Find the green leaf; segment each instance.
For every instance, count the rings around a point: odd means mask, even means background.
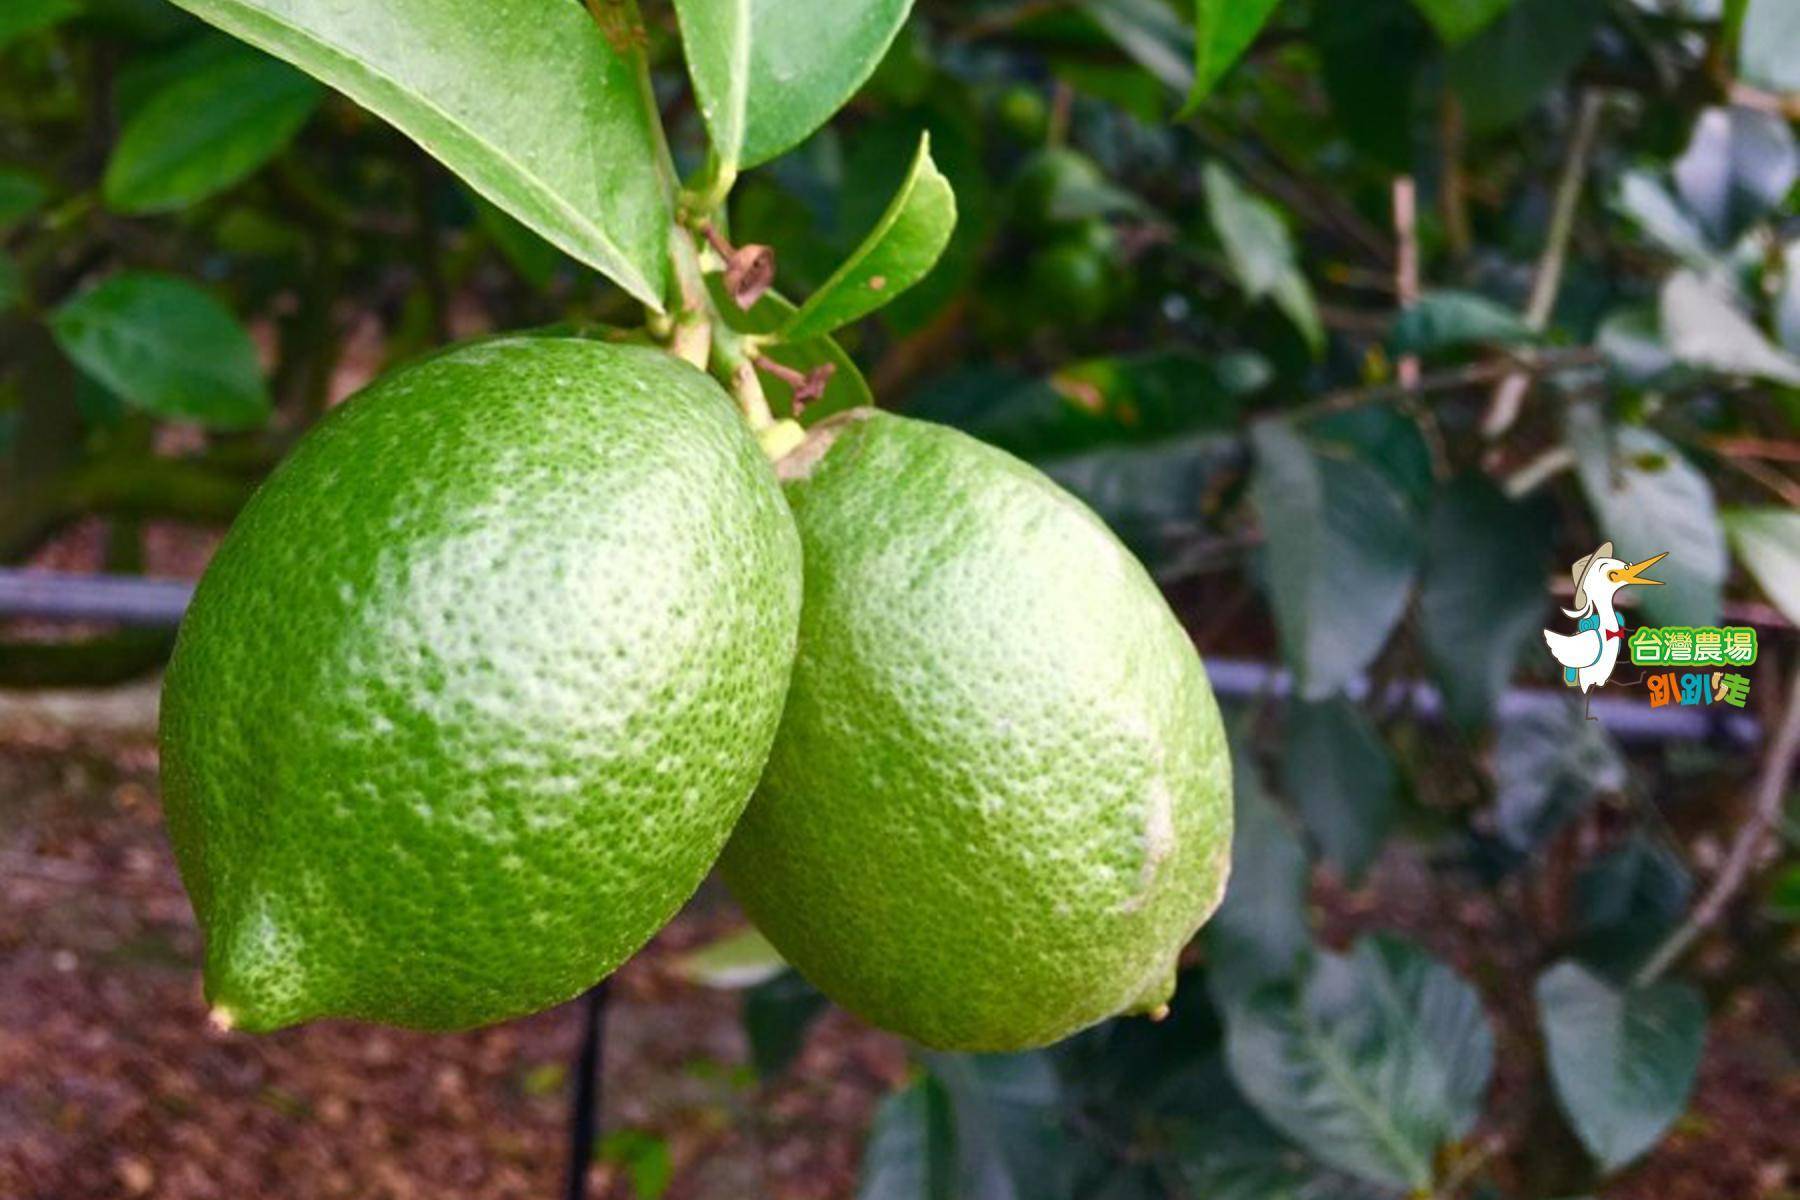
[[[1493,1036],[1476,993],[1454,973],[1409,943],[1381,935],[1361,939],[1347,956],[1320,953],[1306,982],[1266,987],[1246,1003],[1227,1008],[1227,1055],[1234,1081],[1263,1117],[1323,1162],[1375,1183],[1425,1192],[1433,1185],[1433,1163],[1439,1148],[1465,1134],[1478,1117],[1493,1062]]]
[[[1704,625],[1717,624],[1722,601],[1721,592],[1728,565],[1724,534],[1708,480],[1672,445],[1653,431],[1637,426],[1616,426],[1609,432],[1594,407],[1581,405],[1571,408],[1568,419],[1570,446],[1577,458],[1578,474],[1604,538],[1615,541],[1631,561],[1666,551],[1653,576],[1666,585],[1632,588],[1643,615],[1642,623]]]
[[[1252,427],[1251,440],[1257,458],[1249,489],[1266,538],[1262,582],[1273,611],[1284,657],[1294,672],[1301,697],[1320,701],[1340,690],[1374,659],[1405,609],[1420,550],[1420,532],[1414,514],[1381,473],[1359,461],[1316,453],[1288,424],[1267,419]]]
[[[1775,877],[1770,886],[1767,904],[1768,911],[1775,919],[1790,923],[1800,923],[1800,865],[1789,867]]]
[[[1414,0],[1416,6],[1437,31],[1444,43],[1453,46],[1463,43],[1487,27],[1507,9],[1514,0]]]
[[[1347,700],[1340,697],[1318,703],[1297,703],[1288,711],[1283,759],[1283,784],[1324,853],[1353,882],[1359,879],[1377,856],[1395,820],[1395,774],[1387,749],[1367,719]]]
[[[1698,222],[1669,191],[1660,179],[1643,170],[1633,169],[1625,172],[1612,205],[1637,225],[1645,235],[1684,263],[1704,270],[1715,266],[1718,260],[1717,251]]]
[[[1306,851],[1285,815],[1265,794],[1255,761],[1239,750],[1243,739],[1233,736],[1234,816],[1231,871],[1224,901],[1204,929],[1209,988],[1223,1006],[1249,997],[1265,984],[1295,977],[1312,942],[1305,902],[1310,869]]]
[[[1094,23],[1150,75],[1168,87],[1183,94],[1190,94],[1196,86],[1194,32],[1164,0],[1082,0],[1082,7]],[[1240,8],[1275,2],[1271,0],[1240,0]]]
[[[1494,770],[1496,779],[1495,822],[1498,834],[1517,851],[1528,853],[1550,837],[1589,802],[1597,792],[1621,792],[1627,780],[1625,765],[1616,746],[1598,722],[1586,720],[1579,704],[1569,703],[1559,706],[1544,706],[1504,718],[1500,723],[1494,753]]]
[[[802,341],[825,335],[874,311],[923,278],[933,267],[948,244],[956,222],[955,198],[948,182],[931,161],[929,133],[920,138],[910,171],[881,219],[856,250],[781,328],[783,340]]]
[[[1510,501],[1479,473],[1457,478],[1438,495],[1427,522],[1424,560],[1432,565],[1422,576],[1419,598],[1420,634],[1451,719],[1466,728],[1489,719],[1517,664],[1523,647],[1539,644],[1538,631],[1547,609],[1542,582],[1554,526],[1542,505]]]
[[[1511,7],[1477,36],[1457,47],[1450,55],[1448,70],[1451,85],[1462,102],[1470,129],[1483,132],[1510,126],[1530,113],[1545,96],[1555,89],[1584,57],[1605,9],[1603,0],[1515,0]]]
[[[130,403],[163,419],[198,422],[213,429],[255,428],[267,421],[272,407],[252,341],[233,315],[207,292],[179,278],[151,273],[126,273],[115,276],[70,300],[50,318],[57,344],[85,372]]]
[[[1790,509],[1769,507],[1731,509],[1722,514],[1723,523],[1737,556],[1768,598],[1789,621],[1800,626],[1800,513]]]
[[[0,251],[0,315],[7,313],[21,300],[25,293],[25,282],[18,266],[14,259],[4,251]]]
[[[1407,0],[1368,0],[1355,4],[1330,3],[1314,5],[1308,33],[1320,56],[1322,81],[1336,122],[1357,150],[1393,172],[1412,172],[1416,158],[1414,138],[1421,76],[1429,67],[1436,75],[1442,51],[1428,25]]]
[[[622,1129],[611,1132],[601,1139],[596,1151],[599,1160],[622,1168],[629,1182],[633,1200],[658,1200],[666,1193],[673,1178],[673,1159],[668,1143],[663,1137],[636,1129]]]
[[[101,189],[108,205],[119,212],[142,213],[179,209],[243,180],[284,149],[313,112],[324,93],[314,80],[279,61],[249,49],[241,49],[200,72],[188,75],[151,96],[127,122],[107,166]]]
[[[755,928],[747,927],[737,932],[720,938],[682,956],[674,965],[675,973],[690,982],[718,989],[737,990],[749,988],[766,982],[788,970],[786,961],[769,941]]]
[[[1704,1045],[1706,1013],[1700,994],[1684,983],[1664,982],[1645,987],[1618,989],[1574,962],[1562,962],[1540,977],[1535,988],[1539,1019],[1545,1034],[1550,1072],[1557,1100],[1587,1149],[1606,1171],[1616,1170],[1648,1151],[1686,1107]]]
[[[644,304],[660,311],[666,291],[670,203],[657,167],[657,116],[638,80],[633,28],[602,29],[579,5],[562,0],[385,0],[380,4],[345,4],[330,0],[177,0],[183,8],[322,80],[398,127],[492,202],[575,258],[607,275]]]
[[[1426,293],[1396,317],[1392,337],[1394,352],[1399,355],[1426,354],[1472,346],[1517,344],[1534,340],[1536,335],[1517,312],[1478,294],[1447,290]]]
[[[754,1066],[761,1079],[771,1079],[785,1071],[803,1047],[808,1030],[827,1005],[826,998],[794,971],[788,970],[748,990],[743,999],[743,1019]]]
[[[1636,831],[1615,849],[1585,865],[1576,880],[1576,906],[1579,917],[1577,953],[1585,965],[1624,980],[1673,929],[1686,911],[1692,887],[1692,877],[1677,855],[1641,831]]]
[[[81,10],[76,0],[7,0],[0,8],[0,49],[22,37],[51,27],[77,14]]]
[[[1775,346],[1737,307],[1724,290],[1691,271],[1677,271],[1665,283],[1661,293],[1660,313],[1663,338],[1674,357],[1690,365],[1734,375],[1750,376],[1800,388],[1800,358]]]
[[[883,1100],[876,1113],[864,1152],[856,1200],[961,1200],[957,1185],[955,1131],[948,1093],[937,1080],[927,1075]]]
[[[831,337],[820,337],[772,346],[764,353],[784,365],[804,373],[828,364],[834,367],[823,397],[810,403],[805,410],[802,423],[811,425],[837,412],[874,403],[867,384],[854,360]],[[714,275],[708,277],[715,304],[739,333],[769,334],[781,327],[794,313],[795,307],[774,291],[767,292],[747,313],[737,308],[723,292],[722,276]],[[786,416],[792,409],[792,390],[786,383],[765,373],[760,376],[776,416]]]
[[[1788,0],[1748,0],[1738,38],[1739,70],[1745,82],[1776,92],[1800,92],[1800,10]]]
[[[1279,0],[1196,0],[1195,79],[1184,111],[1191,112],[1209,94],[1227,71],[1247,50],[1273,14]]]
[[[0,168],[0,232],[3,232],[38,209],[48,197],[48,189],[38,176],[25,170],[13,168]]]
[[[950,1097],[956,1132],[958,1196],[1007,1196],[1019,1200],[1056,1200],[1068,1194],[1067,1142],[1062,1125],[1061,1086],[1049,1055],[1041,1052],[1008,1055],[976,1055],[926,1054],[923,1060]]]
[[[1672,176],[1687,210],[1698,217],[1716,244],[1727,245],[1749,226],[1782,204],[1800,174],[1800,157],[1792,130],[1787,122],[1771,114],[1741,107],[1704,109],[1697,120],[1688,147],[1673,166]]]
[[[803,141],[842,107],[875,70],[908,16],[912,0],[675,0],[697,100],[718,157],[728,168],[749,167],[768,161]]]
[[[1202,173],[1211,224],[1225,249],[1233,275],[1250,299],[1271,298],[1300,331],[1315,354],[1323,346],[1323,333],[1309,284],[1298,267],[1296,249],[1280,212],[1275,206],[1244,189],[1231,172],[1217,162],[1208,162]]]
[[[1638,387],[1649,386],[1678,365],[1663,343],[1657,310],[1649,306],[1632,306],[1614,310],[1603,319],[1595,337],[1595,345],[1605,356],[1612,371],[1625,382]]]
[[[569,260],[554,246],[473,191],[465,188],[464,192],[475,212],[477,225],[519,275],[534,288],[541,290],[550,285],[558,269]]]
[[[1199,432],[1145,444],[1101,445],[1082,453],[1036,461],[1042,470],[1089,505],[1153,571],[1175,562],[1204,526],[1203,504],[1242,467],[1242,440],[1230,435]]]

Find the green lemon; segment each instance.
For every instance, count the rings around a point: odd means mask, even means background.
[[[799,542],[772,470],[722,391],[702,374],[655,350],[570,339],[510,338],[468,345],[387,376],[326,419],[273,475],[236,522],[197,591],[166,678],[162,739],[167,819],[183,876],[206,934],[206,989],[221,1021],[261,1031],[321,1016],[347,1016],[427,1029],[460,1028],[531,1012],[572,997],[618,966],[673,914],[707,872],[754,787],[775,732],[794,653],[800,597]]]
[[[1078,326],[1091,325],[1103,318],[1112,306],[1120,288],[1116,263],[1116,234],[1106,222],[1098,219],[1085,220],[1033,252],[1027,268],[1027,305],[1046,325]]]
[[[1107,185],[1106,176],[1099,166],[1085,154],[1067,147],[1052,147],[1034,153],[1019,170],[1011,186],[1012,217],[1019,231],[1029,235],[1046,236],[1082,217],[1093,193]]]
[[[1177,954],[1220,901],[1229,866],[1231,787],[1229,757],[1214,699],[1193,646],[1143,569],[1092,513],[1034,469],[957,431],[864,409],[824,423],[780,467],[802,537],[806,582],[797,662],[782,723],[761,785],[720,861],[724,877],[759,927],[797,969],[838,1002],[872,1022],[938,1048],[1003,1052],[1046,1044],[1115,1013],[1157,1010],[1172,994]]]

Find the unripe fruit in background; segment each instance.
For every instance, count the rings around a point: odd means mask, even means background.
[[[307,437],[244,510],[199,587],[166,679],[162,740],[167,817],[184,879],[206,932],[207,995],[225,1022],[265,1030],[328,1014],[445,1030],[521,1015],[570,998],[625,961],[674,913],[708,871],[755,784],[777,725],[794,650],[800,595],[800,547],[772,471],[726,395],[707,377],[659,351],[569,339],[510,338],[469,345],[394,373],[351,400]]]
[[[1216,706],[1195,649],[1143,569],[1089,510],[1032,468],[954,430],[863,409],[826,422],[780,466],[805,548],[806,584],[798,657],[784,717],[762,784],[720,861],[727,882],[760,928],[797,969],[839,1003],[874,1023],[938,1048],[1002,1052],[1050,1043],[1115,1013],[1156,1010],[1172,993],[1178,953],[1221,899],[1230,862],[1230,761]]]

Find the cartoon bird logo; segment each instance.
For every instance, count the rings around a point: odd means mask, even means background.
[[[1563,610],[1568,617],[1577,618],[1577,632],[1571,636],[1544,629],[1544,638],[1553,656],[1564,668],[1565,684],[1582,689],[1586,714],[1587,694],[1592,688],[1604,685],[1612,674],[1625,639],[1624,627],[1614,608],[1614,597],[1621,588],[1634,584],[1660,586],[1663,582],[1645,577],[1642,573],[1667,556],[1665,552],[1631,565],[1613,556],[1613,544],[1608,540],[1593,553],[1573,563],[1572,571],[1575,608]]]

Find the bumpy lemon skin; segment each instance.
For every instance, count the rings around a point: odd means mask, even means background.
[[[206,989],[219,1021],[255,1032],[336,1015],[425,1029],[457,1029],[526,1014],[572,997],[618,966],[668,919],[705,876],[755,785],[778,721],[794,649],[800,594],[798,538],[771,469],[725,395],[708,377],[655,350],[571,339],[505,338],[468,345],[389,375],[343,405],[308,435],[241,513],[199,586],[166,677],[162,731],[165,813],[183,877],[206,934]]]
[[[948,428],[864,410],[836,419],[781,465],[803,542],[806,582],[798,657],[784,717],[762,784],[721,859],[721,872],[754,921],[801,973],[854,1013],[933,1048],[1008,1052],[1048,1044],[1118,1012],[1154,1012],[1172,993],[1178,953],[1220,902],[1230,864],[1231,762],[1215,702],[1197,653],[1143,568],[1087,508],[1026,464]]]

